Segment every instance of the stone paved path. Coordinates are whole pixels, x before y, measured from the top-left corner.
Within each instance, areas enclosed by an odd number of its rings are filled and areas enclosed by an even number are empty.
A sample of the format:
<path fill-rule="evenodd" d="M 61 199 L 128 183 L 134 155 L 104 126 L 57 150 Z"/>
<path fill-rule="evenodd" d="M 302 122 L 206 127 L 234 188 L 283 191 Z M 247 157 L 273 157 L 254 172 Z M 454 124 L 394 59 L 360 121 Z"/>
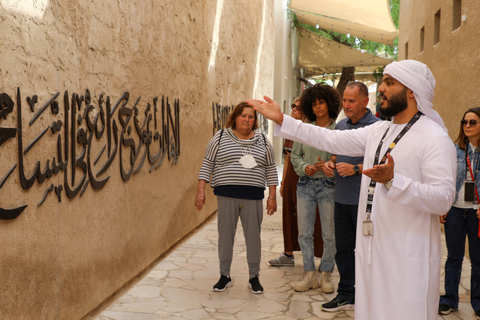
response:
<path fill-rule="evenodd" d="M 283 250 L 283 239 L 281 229 L 281 206 L 278 212 L 272 216 L 265 215 L 262 227 L 262 258 L 260 280 L 265 290 L 264 294 L 254 294 L 247 288 L 248 276 L 245 246 L 240 222 L 236 235 L 231 275 L 234 282 L 232 287 L 223 292 L 213 292 L 212 287 L 219 277 L 218 268 L 216 217 L 186 240 L 157 265 L 142 279 L 93 319 L 100 320 L 152 320 L 156 319 L 171 320 L 187 319 L 192 320 L 242 320 L 273 319 L 277 320 L 354 319 L 353 311 L 344 311 L 329 313 L 321 311 L 321 304 L 332 299 L 336 294 L 325 294 L 318 290 L 301 293 L 294 292 L 293 285 L 303 272 L 301 253 L 296 253 L 296 266 L 277 268 L 268 265 L 268 260 L 277 257 Z M 470 261 L 465 258 L 460 291 L 461 297 L 459 311 L 446 316 L 439 316 L 438 320 L 475 320 L 469 301 Z M 338 282 L 338 273 L 335 268 L 332 279 L 335 286 Z M 444 245 L 442 267 L 446 257 L 446 250 Z M 440 288 L 443 293 L 443 279 Z M 315 264 L 319 266 L 319 258 Z"/>

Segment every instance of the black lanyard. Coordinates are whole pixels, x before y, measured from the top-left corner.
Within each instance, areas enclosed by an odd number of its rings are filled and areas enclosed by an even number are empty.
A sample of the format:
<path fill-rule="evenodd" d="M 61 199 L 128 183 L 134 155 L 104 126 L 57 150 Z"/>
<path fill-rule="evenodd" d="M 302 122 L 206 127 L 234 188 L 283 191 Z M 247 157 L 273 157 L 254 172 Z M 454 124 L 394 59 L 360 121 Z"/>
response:
<path fill-rule="evenodd" d="M 423 114 L 419 110 L 415 115 L 407 124 L 397 136 L 393 142 L 389 146 L 379 164 L 379 160 L 380 152 L 383 145 L 383 142 L 390 128 L 390 127 L 386 130 L 380 141 L 376 151 L 374 162 L 374 166 L 378 164 L 381 165 L 385 163 L 387 158 L 387 154 L 391 152 L 391 151 L 396 145 L 399 141 L 410 129 L 417 121 Z M 368 189 L 366 210 L 367 216 L 367 220 L 370 220 L 370 215 L 372 211 L 373 199 L 376 182 L 372 178 Z"/>

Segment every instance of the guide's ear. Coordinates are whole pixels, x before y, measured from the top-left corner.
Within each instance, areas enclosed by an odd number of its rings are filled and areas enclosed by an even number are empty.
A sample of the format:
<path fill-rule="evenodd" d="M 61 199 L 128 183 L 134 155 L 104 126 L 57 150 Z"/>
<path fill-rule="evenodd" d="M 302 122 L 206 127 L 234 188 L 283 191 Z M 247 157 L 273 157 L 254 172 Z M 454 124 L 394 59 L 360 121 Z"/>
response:
<path fill-rule="evenodd" d="M 413 91 L 407 88 L 407 97 L 413 99 L 415 98 L 414 93 Z"/>

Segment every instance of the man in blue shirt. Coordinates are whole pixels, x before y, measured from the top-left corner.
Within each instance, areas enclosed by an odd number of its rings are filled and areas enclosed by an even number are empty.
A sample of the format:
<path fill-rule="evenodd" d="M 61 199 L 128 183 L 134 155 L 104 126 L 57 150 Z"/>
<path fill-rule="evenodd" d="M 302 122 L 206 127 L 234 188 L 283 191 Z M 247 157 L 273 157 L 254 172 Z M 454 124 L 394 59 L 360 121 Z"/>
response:
<path fill-rule="evenodd" d="M 351 157 L 339 155 L 335 158 L 325 163 L 324 170 L 326 175 L 333 175 L 335 168 L 336 182 L 334 218 L 336 250 L 335 259 L 340 276 L 340 280 L 338 285 L 337 296 L 331 301 L 322 305 L 322 310 L 331 312 L 341 310 L 353 310 L 355 293 L 355 257 L 354 252 L 356 239 L 357 216 L 359 196 L 363 166 L 363 157 Z M 360 82 L 349 82 L 344 90 L 343 99 L 343 108 L 346 118 L 338 122 L 335 130 L 350 130 L 365 127 L 380 120 L 367 108 L 369 100 L 367 86 Z"/>

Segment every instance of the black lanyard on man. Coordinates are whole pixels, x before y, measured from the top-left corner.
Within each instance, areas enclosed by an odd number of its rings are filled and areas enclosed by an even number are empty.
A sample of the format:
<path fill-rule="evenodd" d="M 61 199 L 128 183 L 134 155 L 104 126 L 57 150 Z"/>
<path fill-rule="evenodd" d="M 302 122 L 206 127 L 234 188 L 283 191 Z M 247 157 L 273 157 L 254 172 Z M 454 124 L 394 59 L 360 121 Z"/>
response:
<path fill-rule="evenodd" d="M 381 165 L 385 163 L 387 158 L 387 154 L 391 152 L 392 150 L 400 140 L 410 129 L 423 114 L 419 111 L 415 115 L 407 124 L 397 136 L 393 142 L 389 146 L 379 164 L 379 160 L 380 152 L 383 145 L 383 142 L 390 128 L 390 127 L 386 130 L 380 141 L 376 151 L 374 162 L 373 166 L 377 165 Z M 372 207 L 374 194 L 376 183 L 372 178 L 368 189 L 367 200 L 366 212 L 367 216 L 365 221 L 363 221 L 363 230 L 364 236 L 373 236 L 373 224 L 371 220 Z"/>

